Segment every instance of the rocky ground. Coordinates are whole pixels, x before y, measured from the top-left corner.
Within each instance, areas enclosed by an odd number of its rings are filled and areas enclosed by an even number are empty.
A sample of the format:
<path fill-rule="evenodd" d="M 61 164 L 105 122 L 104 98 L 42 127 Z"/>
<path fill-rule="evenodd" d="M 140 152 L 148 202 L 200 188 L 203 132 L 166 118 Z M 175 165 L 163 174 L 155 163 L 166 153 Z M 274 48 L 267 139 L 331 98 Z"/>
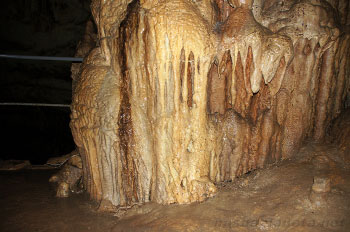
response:
<path fill-rule="evenodd" d="M 234 182 L 222 183 L 219 187 L 220 191 L 216 196 L 202 203 L 186 205 L 176 205 L 164 206 L 151 203 L 141 206 L 136 205 L 130 209 L 120 209 L 113 213 L 104 213 L 96 212 L 97 206 L 89 201 L 87 197 L 83 194 L 61 199 L 55 198 L 55 189 L 48 184 L 48 180 L 55 170 L 23 170 L 15 172 L 0 172 L 0 203 L 1 231 L 142 231 L 309 231 L 350 231 L 350 166 L 345 152 L 334 145 L 307 143 L 294 160 L 288 160 L 263 170 L 257 170 L 238 178 Z"/>
<path fill-rule="evenodd" d="M 95 205 L 90 203 L 87 196 L 83 194 L 78 195 L 74 195 L 68 198 L 55 198 L 56 192 L 53 187 L 48 184 L 49 178 L 58 170 L 28 170 L 30 169 L 16 172 L 0 172 L 0 227 L 0 231 L 4 232 L 21 231 L 34 231 L 38 232 L 49 231 L 57 232 L 66 231 L 108 231 L 116 224 L 116 219 L 113 215 L 94 212 Z"/>
<path fill-rule="evenodd" d="M 219 195 L 203 203 L 184 206 L 173 205 L 169 207 L 151 204 L 128 211 L 125 217 L 114 227 L 113 231 L 127 231 L 131 226 L 136 231 L 350 231 L 350 170 L 339 156 L 338 148 L 327 145 L 308 144 L 301 151 L 297 160 L 288 160 L 277 166 L 272 166 L 264 170 L 258 170 L 250 173 L 232 183 L 221 183 Z M 327 188 L 326 182 L 330 183 Z"/>

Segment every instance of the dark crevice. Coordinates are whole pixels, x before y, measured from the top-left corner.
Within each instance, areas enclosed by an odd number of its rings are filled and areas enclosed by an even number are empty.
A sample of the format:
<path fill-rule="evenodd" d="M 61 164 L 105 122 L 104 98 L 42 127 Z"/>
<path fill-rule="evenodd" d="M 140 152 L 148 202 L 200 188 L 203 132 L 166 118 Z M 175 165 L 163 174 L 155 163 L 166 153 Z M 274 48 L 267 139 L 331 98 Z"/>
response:
<path fill-rule="evenodd" d="M 188 96 L 187 103 L 188 107 L 192 107 L 193 105 L 194 84 L 195 66 L 194 55 L 192 51 L 191 51 L 188 58 L 187 76 L 187 82 Z"/>
<path fill-rule="evenodd" d="M 186 63 L 185 65 L 186 60 L 185 56 L 185 52 L 184 48 L 181 49 L 180 62 L 180 101 L 183 102 L 183 98 L 182 94 L 183 88 L 183 81 L 185 73 L 185 67 Z"/>
<path fill-rule="evenodd" d="M 130 78 L 128 68 L 128 59 L 127 55 L 128 51 L 128 41 L 132 40 L 132 33 L 138 25 L 138 17 L 139 1 L 135 0 L 128 5 L 126 18 L 122 22 L 120 26 L 120 34 L 119 38 L 121 41 L 119 51 L 120 63 L 122 78 L 120 100 L 121 104 L 120 106 L 118 126 L 119 126 L 118 133 L 120 140 L 120 155 L 122 166 L 122 184 L 126 200 L 126 204 L 129 205 L 134 201 L 138 201 L 137 188 L 137 172 L 135 163 L 130 151 L 133 141 L 133 131 L 131 114 L 130 95 Z"/>

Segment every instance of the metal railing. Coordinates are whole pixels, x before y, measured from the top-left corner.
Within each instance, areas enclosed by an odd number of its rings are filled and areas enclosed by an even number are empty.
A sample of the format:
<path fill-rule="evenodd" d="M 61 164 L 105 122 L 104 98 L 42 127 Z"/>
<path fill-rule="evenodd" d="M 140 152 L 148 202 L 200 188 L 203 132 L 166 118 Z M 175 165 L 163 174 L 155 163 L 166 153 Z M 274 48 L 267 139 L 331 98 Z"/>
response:
<path fill-rule="evenodd" d="M 0 58 L 16 59 L 33 60 L 39 60 L 54 61 L 58 61 L 77 62 L 82 62 L 84 58 L 78 57 L 63 57 L 43 56 L 36 56 L 18 55 L 0 54 Z M 3 102 L 5 103 L 0 103 L 0 105 L 5 106 L 32 106 L 51 107 L 68 107 L 69 109 L 70 105 L 68 104 L 59 104 L 39 103 L 17 103 Z"/>
<path fill-rule="evenodd" d="M 79 57 L 62 57 L 44 56 L 34 56 L 20 55 L 16 55 L 0 54 L 0 58 L 18 59 L 31 60 L 41 60 L 56 61 L 60 61 L 77 62 L 82 62 L 83 60 L 83 58 Z"/>

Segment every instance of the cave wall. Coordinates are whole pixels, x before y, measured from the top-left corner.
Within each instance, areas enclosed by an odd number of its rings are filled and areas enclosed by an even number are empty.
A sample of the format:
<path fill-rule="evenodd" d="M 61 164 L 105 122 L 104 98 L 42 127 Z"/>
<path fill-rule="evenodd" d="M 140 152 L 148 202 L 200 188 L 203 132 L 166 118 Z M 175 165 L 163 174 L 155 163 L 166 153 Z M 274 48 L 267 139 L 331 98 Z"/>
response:
<path fill-rule="evenodd" d="M 89 52 L 77 75 L 72 105 L 71 127 L 74 138 L 83 158 L 85 187 L 93 199 L 113 205 L 128 205 L 152 201 L 165 204 L 201 201 L 216 194 L 215 182 L 229 181 L 249 171 L 293 156 L 307 138 L 322 143 L 330 123 L 349 103 L 349 21 L 347 1 L 242 1 L 192 1 L 186 0 L 164 1 L 104 1 L 94 0 L 91 6 L 98 32 L 98 45 Z"/>

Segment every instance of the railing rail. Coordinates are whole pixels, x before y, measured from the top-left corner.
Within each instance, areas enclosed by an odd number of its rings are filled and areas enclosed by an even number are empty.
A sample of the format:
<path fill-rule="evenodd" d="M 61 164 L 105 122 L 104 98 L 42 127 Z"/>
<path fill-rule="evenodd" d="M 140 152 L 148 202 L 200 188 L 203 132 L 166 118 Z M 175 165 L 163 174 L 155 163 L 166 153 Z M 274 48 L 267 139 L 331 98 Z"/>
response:
<path fill-rule="evenodd" d="M 61 107 L 68 108 L 71 106 L 68 104 L 57 104 L 41 103 L 9 103 L 5 102 L 7 103 L 0 103 L 0 106 L 31 106 L 48 107 Z"/>
<path fill-rule="evenodd" d="M 63 57 L 43 56 L 36 56 L 18 55 L 0 54 L 0 58 L 17 59 L 34 60 L 38 60 L 57 61 L 78 62 L 82 62 L 84 58 L 78 57 Z M 71 106 L 68 104 L 59 104 L 39 103 L 18 103 L 2 102 L 4 103 L 0 103 L 0 106 L 30 106 L 49 107 L 63 107 L 68 108 Z"/>
<path fill-rule="evenodd" d="M 55 61 L 59 61 L 76 62 L 82 62 L 83 60 L 83 58 L 79 57 L 63 57 L 45 56 L 36 56 L 18 55 L 0 54 L 0 58 L 18 59 L 33 60 L 42 60 Z"/>

